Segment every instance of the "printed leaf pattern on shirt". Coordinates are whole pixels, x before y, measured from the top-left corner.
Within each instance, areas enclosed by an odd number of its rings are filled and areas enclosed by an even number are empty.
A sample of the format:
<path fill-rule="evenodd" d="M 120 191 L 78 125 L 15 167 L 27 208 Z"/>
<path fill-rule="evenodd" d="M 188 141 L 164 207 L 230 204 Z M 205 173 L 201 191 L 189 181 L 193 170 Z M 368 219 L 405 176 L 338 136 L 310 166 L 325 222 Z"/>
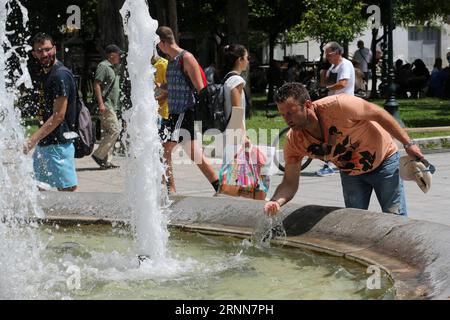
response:
<path fill-rule="evenodd" d="M 372 169 L 376 158 L 376 153 L 371 153 L 368 151 L 363 151 L 359 153 L 361 157 L 359 160 L 359 164 L 363 165 L 361 169 L 357 169 L 357 164 L 352 161 L 355 150 L 360 146 L 360 142 L 352 142 L 349 136 L 345 136 L 341 142 L 336 142 L 338 137 L 344 134 L 335 126 L 331 126 L 328 131 L 329 135 L 328 143 L 319 144 L 313 143 L 308 146 L 307 151 L 310 154 L 323 159 L 332 153 L 332 158 L 337 160 L 336 164 L 338 168 L 344 171 L 350 171 L 354 170 L 366 172 Z M 334 146 L 334 151 L 332 151 Z"/>
<path fill-rule="evenodd" d="M 360 152 L 360 154 L 362 157 L 359 161 L 359 163 L 363 165 L 362 171 L 367 171 L 372 169 L 373 168 L 373 164 L 376 158 L 376 152 L 372 154 L 371 153 L 367 151 L 362 151 L 364 152 Z"/>

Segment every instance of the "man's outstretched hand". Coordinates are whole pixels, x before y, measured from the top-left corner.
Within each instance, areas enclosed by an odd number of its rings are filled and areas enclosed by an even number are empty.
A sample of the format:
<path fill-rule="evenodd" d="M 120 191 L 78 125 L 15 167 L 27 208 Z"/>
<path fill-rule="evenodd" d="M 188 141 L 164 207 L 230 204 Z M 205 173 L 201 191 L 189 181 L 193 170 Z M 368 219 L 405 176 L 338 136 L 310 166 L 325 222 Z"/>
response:
<path fill-rule="evenodd" d="M 281 207 L 279 203 L 276 201 L 269 201 L 265 204 L 264 209 L 265 213 L 270 216 L 274 216 L 275 215 L 279 212 Z"/>

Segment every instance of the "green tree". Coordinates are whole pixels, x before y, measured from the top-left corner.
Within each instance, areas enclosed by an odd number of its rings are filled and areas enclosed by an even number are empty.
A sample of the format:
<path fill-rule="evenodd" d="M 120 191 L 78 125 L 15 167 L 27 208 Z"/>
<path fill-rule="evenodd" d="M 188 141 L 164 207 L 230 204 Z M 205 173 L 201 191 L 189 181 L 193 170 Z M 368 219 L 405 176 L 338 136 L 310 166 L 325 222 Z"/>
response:
<path fill-rule="evenodd" d="M 57 42 L 62 41 L 66 37 L 65 30 L 62 26 L 65 25 L 70 14 L 66 12 L 68 7 L 71 5 L 78 5 L 81 10 L 81 28 L 79 32 L 80 36 L 86 38 L 93 38 L 97 26 L 96 21 L 97 13 L 96 6 L 97 0 L 59 0 L 57 4 L 51 0 L 42 0 L 38 1 L 26 0 L 22 0 L 21 3 L 28 9 L 29 15 L 29 32 L 31 36 L 39 32 L 44 32 L 50 34 Z"/>
<path fill-rule="evenodd" d="M 423 24 L 430 21 L 442 18 L 447 18 L 450 13 L 450 1 L 446 0 L 405 0 L 403 1 L 394 1 L 394 20 L 398 23 L 404 25 L 411 23 Z M 380 5 L 384 5 L 387 0 L 382 0 Z"/>
<path fill-rule="evenodd" d="M 229 43 L 238 43 L 243 45 L 248 48 L 248 30 L 249 26 L 248 7 L 248 0 L 228 0 L 227 3 L 226 18 L 227 34 L 227 38 Z"/>
<path fill-rule="evenodd" d="M 270 103 L 273 99 L 274 93 L 274 84 L 277 79 L 273 76 L 276 75 L 274 63 L 274 49 L 278 38 L 289 30 L 295 25 L 299 23 L 305 10 L 305 0 L 249 0 L 249 24 L 251 29 L 255 31 L 263 32 L 268 40 L 269 48 L 269 65 L 268 77 L 269 87 L 267 99 Z"/>
<path fill-rule="evenodd" d="M 122 48 L 127 48 L 127 41 L 125 36 L 123 30 L 122 18 L 119 11 L 122 7 L 125 1 L 126 0 L 97 0 L 97 18 L 99 38 L 99 47 L 98 49 L 101 53 L 103 50 L 102 48 L 109 44 L 113 43 L 117 45 Z"/>
<path fill-rule="evenodd" d="M 156 11 L 157 15 L 156 17 L 160 24 L 169 26 L 177 24 L 178 32 L 173 29 L 177 38 L 181 38 L 184 42 L 181 44 L 194 53 L 203 65 L 216 57 L 217 49 L 224 39 L 226 31 L 225 15 L 227 0 L 199 0 L 195 1 L 191 0 L 176 0 L 176 8 L 169 9 L 165 6 L 159 6 Z M 168 16 L 177 17 L 175 22 L 169 23 Z M 157 0 L 165 4 L 166 0 Z"/>
<path fill-rule="evenodd" d="M 197 33 L 201 33 L 209 30 L 210 31 L 215 32 L 222 29 L 225 25 L 225 19 L 226 1 L 222 0 L 199 0 L 195 1 L 189 0 L 177 1 L 177 9 L 179 13 L 178 20 L 180 30 Z"/>
<path fill-rule="evenodd" d="M 364 5 L 362 1 L 346 0 L 321 0 L 320 2 L 313 0 L 305 0 L 307 9 L 301 22 L 296 25 L 290 32 L 290 36 L 299 39 L 309 37 L 315 40 L 320 44 L 321 56 L 323 55 L 323 46 L 330 41 L 335 41 L 344 44 L 350 42 L 367 27 L 367 20 L 361 14 L 361 10 Z"/>

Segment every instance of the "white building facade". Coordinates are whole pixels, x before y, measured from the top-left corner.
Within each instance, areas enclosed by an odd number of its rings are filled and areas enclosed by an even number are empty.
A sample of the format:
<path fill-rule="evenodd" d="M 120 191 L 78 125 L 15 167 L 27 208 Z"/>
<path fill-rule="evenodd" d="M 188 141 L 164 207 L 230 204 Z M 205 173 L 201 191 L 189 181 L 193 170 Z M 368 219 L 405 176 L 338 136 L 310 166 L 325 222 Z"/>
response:
<path fill-rule="evenodd" d="M 397 59 L 401 59 L 405 63 L 411 63 L 416 59 L 422 59 L 425 63 L 431 72 L 436 58 L 441 57 L 443 61 L 443 67 L 447 66 L 446 57 L 447 52 L 450 52 L 450 24 L 445 24 L 440 27 L 419 27 L 415 26 L 405 27 L 398 27 L 394 29 L 393 36 L 394 41 L 393 45 L 394 55 L 394 63 Z M 277 45 L 275 49 L 274 56 L 274 60 L 282 60 L 286 56 L 304 56 L 300 58 L 310 61 L 316 61 L 320 59 L 320 48 L 318 43 L 313 40 L 306 40 L 295 44 L 286 46 Z M 363 40 L 366 48 L 370 48 L 372 39 L 372 34 L 371 29 L 367 29 L 362 35 L 349 44 L 349 53 L 351 57 L 357 49 L 357 40 Z M 268 63 L 268 47 L 263 54 L 264 63 Z M 381 27 L 379 34 L 380 37 L 383 31 Z"/>

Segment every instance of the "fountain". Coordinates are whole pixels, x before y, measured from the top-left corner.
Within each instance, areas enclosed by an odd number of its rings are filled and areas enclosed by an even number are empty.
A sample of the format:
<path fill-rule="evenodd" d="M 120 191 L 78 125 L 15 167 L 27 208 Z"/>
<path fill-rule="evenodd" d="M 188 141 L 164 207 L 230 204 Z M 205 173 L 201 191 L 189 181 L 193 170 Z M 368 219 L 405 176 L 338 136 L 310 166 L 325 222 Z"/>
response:
<path fill-rule="evenodd" d="M 263 250 L 251 245 L 248 241 L 232 237 L 183 232 L 172 228 L 168 250 L 174 258 L 171 263 L 151 269 L 144 264 L 137 268 L 134 260 L 132 232 L 106 225 L 87 226 L 65 225 L 61 224 L 57 231 L 49 225 L 41 229 L 41 235 L 44 242 L 50 231 L 53 239 L 44 258 L 50 263 L 62 256 L 72 256 L 74 266 L 80 266 L 81 284 L 80 289 L 66 292 L 73 299 L 199 299 L 368 299 L 392 299 L 393 293 L 392 284 L 386 274 L 382 275 L 381 284 L 382 290 L 367 290 L 366 285 L 367 276 L 359 264 L 323 255 L 319 255 L 286 247 L 274 247 Z"/>
<path fill-rule="evenodd" d="M 134 213 L 133 226 L 136 230 L 138 246 L 138 255 L 146 256 L 155 261 L 162 260 L 166 257 L 166 247 L 168 238 L 167 221 L 160 211 L 161 185 L 161 178 L 164 172 L 161 160 L 161 145 L 158 134 L 157 123 L 157 116 L 158 104 L 154 97 L 154 81 L 153 68 L 150 62 L 158 40 L 156 33 L 158 23 L 150 17 L 146 0 L 127 0 L 120 11 L 123 21 L 125 34 L 127 35 L 129 44 L 128 59 L 128 71 L 131 82 L 131 100 L 134 107 L 124 113 L 124 117 L 127 122 L 127 131 L 130 141 L 125 188 L 128 200 Z"/>
<path fill-rule="evenodd" d="M 48 244 L 42 259 L 56 270 L 55 261 L 62 261 L 79 274 L 78 289 L 73 290 L 54 284 L 45 294 L 55 297 L 86 298 L 204 298 L 232 298 L 238 296 L 245 298 L 287 298 L 299 289 L 299 282 L 292 281 L 298 274 L 296 257 L 305 264 L 304 280 L 325 276 L 326 287 L 313 294 L 309 283 L 303 293 L 303 297 L 330 297 L 334 294 L 328 288 L 333 283 L 340 283 L 340 294 L 349 298 L 361 298 L 365 279 L 363 271 L 359 266 L 350 263 L 343 266 L 325 258 L 314 257 L 291 250 L 273 248 L 268 253 L 251 245 L 248 240 L 241 241 L 224 238 L 190 235 L 174 231 L 170 242 L 168 242 L 167 219 L 177 211 L 161 212 L 159 207 L 161 192 L 161 177 L 164 171 L 160 159 L 161 147 L 157 133 L 157 103 L 154 98 L 153 83 L 153 72 L 150 61 L 158 40 L 156 34 L 157 22 L 150 17 L 145 0 L 126 1 L 121 11 L 125 30 L 129 43 L 127 62 L 132 87 L 131 96 L 133 107 L 124 114 L 129 138 L 125 184 L 124 207 L 120 196 L 104 201 L 101 196 L 95 195 L 95 204 L 88 207 L 101 216 L 101 207 L 108 208 L 110 214 L 117 210 L 128 216 L 117 219 L 131 222 L 131 232 L 118 228 L 98 227 L 66 226 L 59 220 L 59 228 L 42 226 L 41 231 L 41 241 Z M 53 214 L 63 213 L 68 209 L 79 203 L 76 199 L 84 194 L 78 192 L 68 197 L 62 194 L 46 194 L 47 199 L 55 197 L 62 208 L 56 203 L 51 205 Z M 136 254 L 150 257 L 139 266 L 135 258 Z M 277 266 L 279 259 L 286 259 L 286 266 Z M 137 250 L 132 249 L 132 238 L 137 239 Z M 64 275 L 60 269 L 54 273 L 60 278 Z M 279 268 L 283 268 L 283 279 L 279 277 Z M 320 270 L 311 265 L 324 265 Z M 278 291 L 278 295 L 273 295 L 274 290 Z M 172 249 L 167 252 L 167 244 Z M 293 278 L 286 277 L 289 273 Z"/>
<path fill-rule="evenodd" d="M 365 299 L 424 298 L 424 291 L 441 298 L 449 295 L 447 276 L 449 266 L 448 247 L 449 235 L 448 228 L 365 211 L 313 206 L 300 207 L 291 203 L 285 206 L 280 219 L 286 229 L 287 237 L 281 241 L 276 238 L 271 243 L 285 245 L 266 248 L 255 247 L 248 241 L 261 215 L 262 202 L 220 198 L 192 197 L 176 197 L 169 210 L 160 212 L 161 180 L 160 147 L 156 126 L 156 102 L 153 96 L 153 77 L 150 62 L 156 41 L 156 21 L 149 16 L 145 0 L 127 0 L 121 10 L 129 45 L 128 63 L 132 89 L 133 108 L 125 114 L 130 139 L 125 194 L 47 192 L 37 196 L 31 177 L 31 161 L 21 153 L 24 137 L 14 105 L 13 88 L 22 83 L 29 83 L 23 59 L 14 82 L 7 82 L 7 61 L 15 50 L 7 42 L 0 54 L 0 210 L 0 298 L 57 299 L 290 299 Z M 366 266 L 374 264 L 382 271 L 378 275 L 380 287 L 373 290 L 367 286 Z M 6 4 L 16 3 L 26 17 L 26 10 L 16 1 L 0 0 L 0 36 L 5 40 Z M 44 224 L 37 226 L 29 220 L 30 216 L 42 217 L 36 198 L 45 213 Z M 140 266 L 135 255 L 149 256 Z M 172 229 L 169 242 L 168 223 Z"/>
<path fill-rule="evenodd" d="M 8 13 L 15 9 L 21 11 L 23 19 L 22 26 L 26 31 L 28 18 L 27 10 L 17 1 L 0 0 L 0 38 L 3 42 L 0 51 L 0 271 L 0 299 L 29 298 L 34 296 L 29 287 L 28 281 L 35 271 L 41 267 L 39 257 L 42 246 L 37 237 L 36 225 L 27 223 L 28 218 L 33 216 L 44 217 L 37 204 L 37 192 L 32 176 L 32 167 L 31 158 L 23 155 L 23 147 L 25 140 L 24 131 L 20 123 L 20 114 L 14 107 L 19 86 L 23 85 L 30 87 L 31 83 L 26 64 L 26 59 L 20 55 L 20 48 L 30 49 L 26 46 L 10 43 L 9 36 L 15 32 L 7 29 L 7 21 Z M 19 63 L 19 68 L 14 70 L 11 66 L 13 60 Z M 18 37 L 22 43 L 26 40 L 23 35 Z"/>

